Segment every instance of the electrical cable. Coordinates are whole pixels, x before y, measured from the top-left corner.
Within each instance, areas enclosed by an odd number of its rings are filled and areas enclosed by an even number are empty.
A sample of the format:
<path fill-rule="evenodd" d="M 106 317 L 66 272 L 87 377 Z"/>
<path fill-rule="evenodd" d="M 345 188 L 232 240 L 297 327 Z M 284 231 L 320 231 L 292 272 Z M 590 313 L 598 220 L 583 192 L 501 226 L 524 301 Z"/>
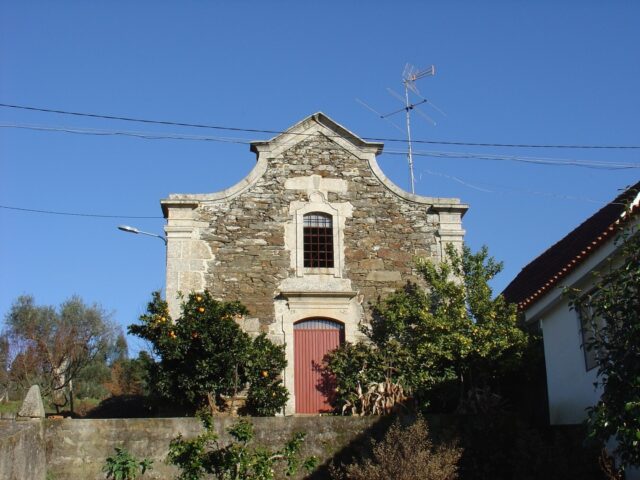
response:
<path fill-rule="evenodd" d="M 46 108 L 4 103 L 0 103 L 0 107 L 33 111 L 66 115 L 133 122 L 199 128 L 255 133 L 281 134 L 286 133 L 292 135 L 311 135 L 307 133 L 297 133 L 278 130 L 257 129 L 181 122 L 162 120 L 158 120 L 90 113 L 51 109 Z M 432 144 L 466 146 L 518 148 L 546 148 L 569 149 L 640 149 L 638 145 L 607 145 L 533 144 L 495 143 L 467 142 L 416 140 L 411 141 L 417 144 Z M 398 142 L 407 143 L 408 139 L 366 137 L 361 137 L 365 140 L 381 142 Z"/>
<path fill-rule="evenodd" d="M 18 124 L 0 124 L 0 128 L 11 128 L 31 130 L 85 135 L 108 136 L 127 136 L 150 140 L 159 140 L 163 139 L 176 140 L 210 141 L 217 142 L 243 144 L 248 145 L 252 142 L 245 139 L 225 137 L 215 137 L 192 135 L 166 133 L 144 132 L 121 131 L 65 127 L 59 127 L 38 125 Z"/>
<path fill-rule="evenodd" d="M 155 216 L 140 216 L 118 215 L 88 214 L 90 213 L 63 212 L 46 210 L 32 209 L 2 205 L 0 205 L 0 208 L 5 209 L 35 213 L 47 214 L 56 215 L 73 216 L 84 217 L 107 218 L 137 219 L 162 219 L 165 217 Z"/>
<path fill-rule="evenodd" d="M 509 155 L 496 155 L 460 152 L 414 151 L 414 156 L 454 159 L 466 159 L 496 161 L 509 161 L 554 166 L 570 166 L 603 170 L 640 169 L 640 163 L 626 163 L 554 158 L 546 157 L 533 157 Z M 104 136 L 126 136 L 150 140 L 168 139 L 173 140 L 208 141 L 250 145 L 251 141 L 238 138 L 201 136 L 169 133 L 139 132 L 89 129 L 81 128 L 43 126 L 39 125 L 0 124 L 0 128 L 12 128 L 63 133 Z M 386 150 L 382 155 L 397 155 L 406 156 L 406 152 L 398 150 Z"/>
<path fill-rule="evenodd" d="M 481 154 L 460 152 L 439 152 L 413 151 L 414 156 L 467 159 L 498 161 L 509 161 L 554 166 L 571 166 L 596 169 L 609 170 L 636 169 L 640 168 L 640 163 L 620 163 L 597 161 L 567 159 L 563 159 L 544 157 L 530 157 Z M 392 155 L 400 155 L 407 156 L 406 152 L 392 150 L 385 153 Z"/>
<path fill-rule="evenodd" d="M 525 194 L 548 197 L 566 200 L 579 201 L 601 205 L 608 202 L 585 197 L 561 194 L 540 191 L 521 188 L 515 188 L 508 186 L 479 182 L 482 185 L 489 186 L 495 190 L 486 189 L 474 184 L 472 184 L 460 178 L 442 173 L 433 171 L 426 169 L 420 169 L 418 178 L 421 182 L 423 173 L 430 175 L 449 179 L 461 184 L 472 189 L 487 193 L 501 195 L 506 193 Z M 624 203 L 609 202 L 612 204 L 625 205 Z M 495 189 L 503 189 L 501 191 Z"/>

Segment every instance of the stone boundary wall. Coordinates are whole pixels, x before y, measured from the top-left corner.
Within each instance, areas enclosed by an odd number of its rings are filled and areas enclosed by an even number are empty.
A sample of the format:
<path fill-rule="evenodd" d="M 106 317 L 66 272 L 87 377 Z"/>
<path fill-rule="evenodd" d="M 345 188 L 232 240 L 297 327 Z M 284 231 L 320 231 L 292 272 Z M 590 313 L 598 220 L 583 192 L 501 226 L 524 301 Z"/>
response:
<path fill-rule="evenodd" d="M 40 420 L 15 421 L 10 418 L 0 420 L 0 480 L 46 480 L 46 465 L 43 424 Z"/>
<path fill-rule="evenodd" d="M 115 446 L 123 446 L 138 458 L 148 458 L 154 461 L 152 470 L 145 474 L 144 479 L 173 479 L 178 470 L 164 463 L 168 452 L 169 442 L 179 434 L 188 438 L 196 436 L 202 429 L 198 418 L 150 418 L 146 419 L 77 419 L 45 420 L 46 463 L 50 478 L 55 480 L 104 479 L 105 475 L 101 470 L 106 457 L 113 455 Z M 303 432 L 307 434 L 302 453 L 303 457 L 316 454 L 322 464 L 362 438 L 362 434 L 376 428 L 379 417 L 310 417 L 282 417 L 248 418 L 254 425 L 256 442 L 269 447 L 280 447 L 295 432 Z M 230 438 L 225 430 L 239 419 L 223 417 L 214 420 L 217 433 L 224 442 Z"/>

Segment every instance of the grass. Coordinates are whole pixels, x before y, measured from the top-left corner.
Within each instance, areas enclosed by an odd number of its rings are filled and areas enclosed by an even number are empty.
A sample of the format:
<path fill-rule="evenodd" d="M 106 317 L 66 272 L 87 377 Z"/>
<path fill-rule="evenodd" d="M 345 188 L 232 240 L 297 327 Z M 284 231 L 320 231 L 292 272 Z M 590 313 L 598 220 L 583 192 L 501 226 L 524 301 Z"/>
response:
<path fill-rule="evenodd" d="M 20 401 L 10 401 L 6 402 L 1 402 L 0 405 L 0 413 L 17 413 L 20 408 L 22 402 Z"/>
<path fill-rule="evenodd" d="M 82 399 L 76 399 L 74 403 L 74 408 L 76 414 L 83 417 L 87 415 L 87 413 L 100 404 L 101 400 L 96 398 L 84 398 Z"/>
<path fill-rule="evenodd" d="M 75 399 L 75 412 L 80 416 L 85 416 L 87 412 L 99 405 L 100 399 L 91 398 Z M 17 413 L 22 405 L 22 400 L 11 400 L 4 402 L 0 402 L 0 413 Z M 45 411 L 48 414 L 55 414 L 56 412 L 55 407 L 46 400 L 48 399 L 43 399 L 44 403 Z M 67 410 L 69 405 L 67 405 L 63 410 Z"/>

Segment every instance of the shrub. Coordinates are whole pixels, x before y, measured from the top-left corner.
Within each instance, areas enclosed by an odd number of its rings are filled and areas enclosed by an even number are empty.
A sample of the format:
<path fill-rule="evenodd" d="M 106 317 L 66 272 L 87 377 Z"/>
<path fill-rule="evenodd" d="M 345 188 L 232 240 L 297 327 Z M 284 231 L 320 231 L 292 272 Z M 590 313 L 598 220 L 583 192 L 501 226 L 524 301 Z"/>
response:
<path fill-rule="evenodd" d="M 117 360 L 111 365 L 110 378 L 104 385 L 112 396 L 127 395 L 149 395 L 148 375 L 150 366 L 155 362 L 146 351 L 140 351 L 137 359 L 130 359 L 126 358 Z"/>
<path fill-rule="evenodd" d="M 374 442 L 372 448 L 372 457 L 360 463 L 352 463 L 341 470 L 333 468 L 332 477 L 336 480 L 386 480 L 390 479 L 399 480 L 454 480 L 458 478 L 458 463 L 463 451 L 454 444 L 434 446 L 429 434 L 427 423 L 421 416 L 410 425 L 403 428 L 397 419 L 380 442 Z"/>
<path fill-rule="evenodd" d="M 413 396 L 421 408 L 434 407 L 449 411 L 459 407 L 479 390 L 496 389 L 504 376 L 518 368 L 528 343 L 528 336 L 517 326 L 516 305 L 507 303 L 501 295 L 494 298 L 488 283 L 501 270 L 502 265 L 489 256 L 486 247 L 474 254 L 465 246 L 461 255 L 450 245 L 447 251 L 448 259 L 438 264 L 425 260 L 417 261 L 417 269 L 427 287 L 410 283 L 374 306 L 371 323 L 364 331 L 371 343 L 358 346 L 346 344 L 328 355 L 325 360 L 326 369 L 335 376 L 338 388 L 336 407 L 358 404 L 357 387 L 365 390 L 373 383 L 397 384 Z"/>
<path fill-rule="evenodd" d="M 107 474 L 107 479 L 120 480 L 134 480 L 151 468 L 152 461 L 148 459 L 138 460 L 124 448 L 120 447 L 115 447 L 115 455 L 107 458 L 102 470 Z"/>
<path fill-rule="evenodd" d="M 93 408 L 87 411 L 85 416 L 89 418 L 144 418 L 156 415 L 156 406 L 146 397 L 139 395 L 120 395 L 107 398 L 103 400 Z M 174 414 L 184 412 L 168 412 Z"/>
<path fill-rule="evenodd" d="M 252 424 L 244 419 L 227 429 L 234 441 L 226 445 L 221 444 L 213 429 L 212 415 L 206 413 L 201 416 L 205 430 L 202 434 L 192 440 L 186 440 L 180 435 L 171 441 L 167 461 L 181 469 L 177 480 L 199 480 L 205 478 L 244 480 L 271 480 L 275 478 L 276 469 L 283 468 L 287 476 L 295 474 L 301 466 L 308 471 L 313 470 L 317 462 L 314 456 L 302 462 L 297 458 L 304 438 L 304 433 L 296 433 L 281 449 L 274 451 L 250 445 L 254 435 Z"/>

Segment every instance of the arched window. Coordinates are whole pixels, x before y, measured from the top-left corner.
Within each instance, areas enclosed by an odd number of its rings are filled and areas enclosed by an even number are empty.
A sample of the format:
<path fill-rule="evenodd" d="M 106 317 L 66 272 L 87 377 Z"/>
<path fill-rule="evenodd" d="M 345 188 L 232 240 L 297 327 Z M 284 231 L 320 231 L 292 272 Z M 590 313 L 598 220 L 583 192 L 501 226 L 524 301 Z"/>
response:
<path fill-rule="evenodd" d="M 334 257 L 333 234 L 332 216 L 328 214 L 319 212 L 314 212 L 304 215 L 303 225 L 304 245 L 304 268 L 334 268 Z"/>

